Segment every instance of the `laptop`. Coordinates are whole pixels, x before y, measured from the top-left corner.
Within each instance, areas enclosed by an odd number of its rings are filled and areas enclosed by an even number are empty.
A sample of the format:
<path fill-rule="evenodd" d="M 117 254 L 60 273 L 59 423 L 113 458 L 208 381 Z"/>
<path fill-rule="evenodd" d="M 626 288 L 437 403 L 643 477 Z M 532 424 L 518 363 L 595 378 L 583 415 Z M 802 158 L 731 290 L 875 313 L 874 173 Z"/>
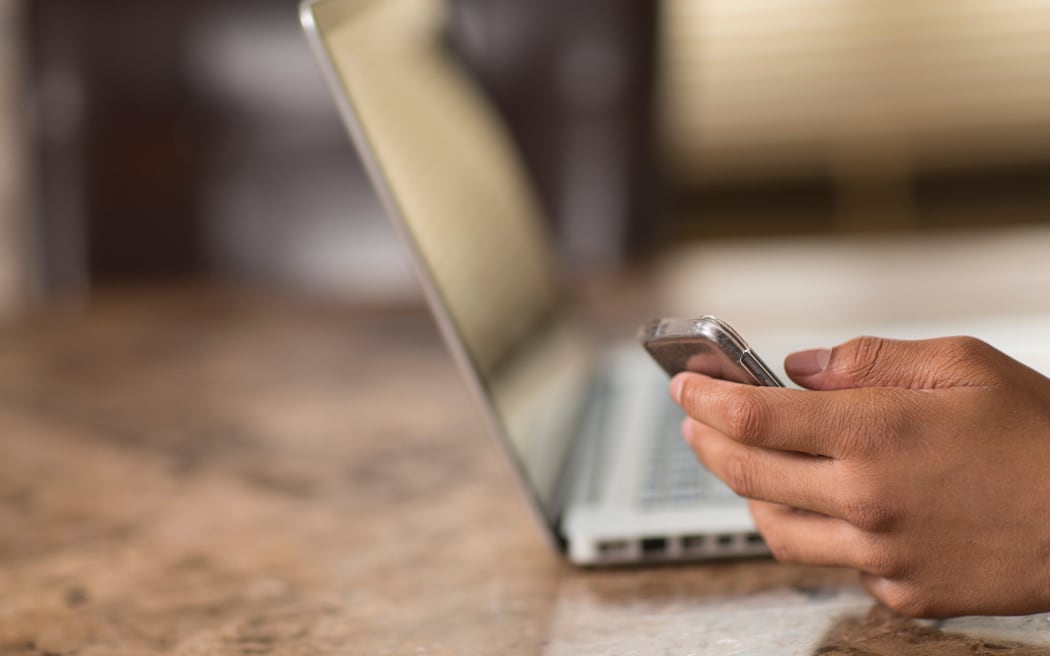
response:
<path fill-rule="evenodd" d="M 768 552 L 748 513 L 746 503 L 700 466 L 680 435 L 681 412 L 668 398 L 666 377 L 636 342 L 602 345 L 589 335 L 580 312 L 565 292 L 543 218 L 506 131 L 488 102 L 445 43 L 449 6 L 440 0 L 311 0 L 301 7 L 302 22 L 344 119 L 388 213 L 412 255 L 431 308 L 444 337 L 500 445 L 549 543 L 575 563 L 591 565 L 757 555 Z"/>

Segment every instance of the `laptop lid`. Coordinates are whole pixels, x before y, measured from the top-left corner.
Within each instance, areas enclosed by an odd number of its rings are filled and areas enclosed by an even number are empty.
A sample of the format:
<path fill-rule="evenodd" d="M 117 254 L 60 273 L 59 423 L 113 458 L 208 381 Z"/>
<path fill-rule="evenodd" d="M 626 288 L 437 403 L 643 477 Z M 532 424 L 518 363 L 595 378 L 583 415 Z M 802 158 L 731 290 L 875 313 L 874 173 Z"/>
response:
<path fill-rule="evenodd" d="M 590 379 L 593 360 L 590 345 L 576 325 L 560 283 L 557 264 L 537 204 L 508 135 L 485 98 L 445 43 L 448 5 L 441 0 L 316 0 L 303 4 L 300 16 L 343 116 L 390 217 L 410 249 L 429 302 L 448 345 L 482 405 L 492 430 L 500 439 L 551 538 L 557 543 L 553 525 L 558 513 L 558 483 Z"/>

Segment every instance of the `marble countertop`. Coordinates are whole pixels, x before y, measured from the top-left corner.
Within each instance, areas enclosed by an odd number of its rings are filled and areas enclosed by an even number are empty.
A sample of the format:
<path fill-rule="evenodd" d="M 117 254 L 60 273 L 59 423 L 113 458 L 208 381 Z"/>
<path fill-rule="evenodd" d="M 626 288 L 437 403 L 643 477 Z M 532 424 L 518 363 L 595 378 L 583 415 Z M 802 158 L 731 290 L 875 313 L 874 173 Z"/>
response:
<path fill-rule="evenodd" d="M 763 654 L 1050 654 L 1050 616 L 916 621 L 890 614 L 860 592 L 852 572 L 780 565 L 766 559 L 708 564 L 598 570 L 577 570 L 546 549 L 425 313 L 417 310 L 377 312 L 212 289 L 105 293 L 85 306 L 50 306 L 0 335 L 0 655 L 251 654 L 485 655 L 504 654 Z"/>

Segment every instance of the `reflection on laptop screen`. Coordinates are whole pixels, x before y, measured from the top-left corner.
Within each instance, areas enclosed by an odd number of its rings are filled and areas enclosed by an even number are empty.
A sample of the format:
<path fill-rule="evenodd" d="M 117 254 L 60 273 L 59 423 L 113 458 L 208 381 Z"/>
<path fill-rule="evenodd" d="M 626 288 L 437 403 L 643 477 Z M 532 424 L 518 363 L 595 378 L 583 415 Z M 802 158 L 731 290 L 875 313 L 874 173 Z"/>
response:
<path fill-rule="evenodd" d="M 519 464 L 539 501 L 549 511 L 556 481 L 588 377 L 587 349 L 563 316 L 557 269 L 536 204 L 507 135 L 484 98 L 443 42 L 447 6 L 436 0 L 327 0 L 311 5 L 313 20 L 350 106 L 346 109 L 360 148 L 429 281 L 433 298 L 448 320 L 486 395 L 488 406 L 512 444 Z"/>

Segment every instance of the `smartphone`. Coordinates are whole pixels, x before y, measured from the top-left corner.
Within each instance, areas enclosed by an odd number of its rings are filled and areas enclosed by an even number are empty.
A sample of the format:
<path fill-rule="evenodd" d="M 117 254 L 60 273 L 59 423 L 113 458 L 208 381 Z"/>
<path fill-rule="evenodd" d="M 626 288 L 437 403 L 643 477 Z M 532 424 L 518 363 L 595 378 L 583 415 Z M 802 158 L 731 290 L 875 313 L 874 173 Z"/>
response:
<path fill-rule="evenodd" d="M 782 382 L 730 325 L 714 316 L 704 316 L 696 319 L 663 318 L 648 322 L 639 330 L 639 338 L 646 349 L 658 364 L 671 376 L 684 371 L 698 372 L 712 377 L 736 382 L 763 386 L 784 387 Z"/>

